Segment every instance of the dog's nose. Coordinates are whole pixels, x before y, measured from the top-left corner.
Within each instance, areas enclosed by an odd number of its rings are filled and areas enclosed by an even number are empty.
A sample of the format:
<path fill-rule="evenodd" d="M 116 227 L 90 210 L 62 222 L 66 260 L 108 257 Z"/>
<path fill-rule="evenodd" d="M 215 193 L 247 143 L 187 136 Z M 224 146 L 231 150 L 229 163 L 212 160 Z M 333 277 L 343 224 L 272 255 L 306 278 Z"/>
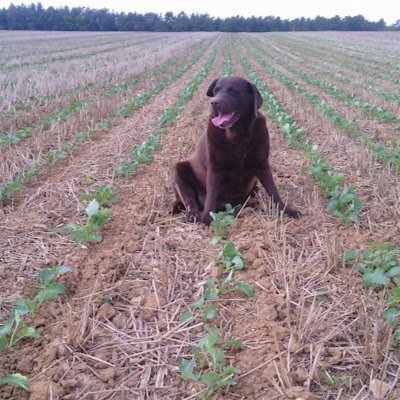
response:
<path fill-rule="evenodd" d="M 214 107 L 218 107 L 220 105 L 220 101 L 218 99 L 215 99 L 211 100 L 211 105 Z"/>

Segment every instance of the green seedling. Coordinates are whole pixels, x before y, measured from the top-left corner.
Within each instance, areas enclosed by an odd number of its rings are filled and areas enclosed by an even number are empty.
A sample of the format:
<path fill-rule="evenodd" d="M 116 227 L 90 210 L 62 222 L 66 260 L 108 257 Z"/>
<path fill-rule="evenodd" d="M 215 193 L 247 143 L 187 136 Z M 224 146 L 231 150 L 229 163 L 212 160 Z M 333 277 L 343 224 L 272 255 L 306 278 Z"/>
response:
<path fill-rule="evenodd" d="M 336 377 L 332 375 L 326 370 L 324 372 L 323 370 L 322 376 L 325 381 L 331 388 L 332 389 L 338 389 L 338 388 L 340 385 L 340 380 Z"/>
<path fill-rule="evenodd" d="M 0 326 L 0 349 L 7 347 L 14 347 L 21 339 L 36 338 L 40 338 L 39 334 L 33 327 L 25 325 L 24 318 L 29 314 L 34 318 L 41 303 L 50 300 L 55 300 L 60 294 L 64 293 L 65 288 L 64 283 L 56 282 L 56 278 L 61 275 L 71 271 L 71 268 L 61 265 L 52 268 L 42 270 L 39 275 L 39 282 L 42 288 L 37 293 L 33 299 L 17 298 L 13 309 L 10 314 L 10 319 Z M 10 374 L 5 376 L 0 377 L 0 385 L 10 384 L 18 386 L 25 390 L 30 390 L 30 384 L 29 380 L 26 376 L 19 374 Z"/>
<path fill-rule="evenodd" d="M 202 318 L 204 322 L 208 322 L 212 320 L 215 315 L 215 312 L 218 306 L 218 302 L 210 303 L 218 298 L 219 294 L 219 289 L 216 284 L 215 278 L 209 278 L 205 283 L 205 288 L 204 295 L 197 301 L 193 305 L 193 307 L 202 311 Z"/>
<path fill-rule="evenodd" d="M 112 212 L 109 208 L 105 208 L 100 212 L 100 206 L 99 202 L 94 198 L 87 206 L 85 211 L 88 217 L 87 224 L 82 226 L 75 223 L 69 223 L 66 228 L 67 231 L 71 236 L 74 241 L 79 244 L 82 244 L 90 242 L 100 242 L 103 238 L 97 233 L 100 227 L 110 220 L 112 216 Z"/>
<path fill-rule="evenodd" d="M 4 202 L 8 200 L 9 200 L 10 197 L 12 192 L 15 191 L 22 189 L 23 185 L 20 175 L 16 174 L 13 178 L 12 182 L 4 184 L 0 183 L 0 202 Z"/>
<path fill-rule="evenodd" d="M 397 257 L 400 252 L 393 244 L 387 242 L 383 243 L 373 242 L 367 249 L 359 250 L 346 250 L 342 257 L 343 264 L 351 261 L 358 260 L 358 262 L 354 264 L 353 269 L 355 271 L 363 271 L 363 282 L 366 287 L 371 288 L 382 286 L 388 286 L 392 278 L 396 286 L 400 286 L 400 264 Z"/>
<path fill-rule="evenodd" d="M 47 300 L 54 300 L 61 294 L 64 292 L 64 285 L 54 280 L 60 275 L 71 271 L 72 270 L 68 267 L 60 265 L 49 269 L 45 269 L 39 273 L 39 282 L 42 288 L 33 299 L 17 298 L 14 307 L 11 312 L 11 319 L 4 324 L 0 326 L 0 349 L 6 347 L 12 347 L 20 340 L 26 338 L 36 338 L 40 336 L 33 327 L 26 327 L 22 318 L 29 313 L 34 318 L 40 304 Z"/>
<path fill-rule="evenodd" d="M 244 269 L 245 265 L 243 255 L 237 250 L 235 245 L 231 242 L 226 242 L 223 248 L 217 257 L 217 263 L 223 268 L 227 275 L 221 285 L 220 292 L 224 291 L 229 284 L 234 290 L 239 291 L 245 294 L 249 297 L 252 297 L 254 294 L 254 289 L 249 283 L 245 282 L 240 282 L 236 283 L 234 280 L 234 272 L 238 270 Z"/>
<path fill-rule="evenodd" d="M 233 377 L 240 372 L 236 367 L 224 365 L 226 357 L 223 348 L 231 346 L 242 347 L 243 343 L 239 341 L 229 341 L 221 343 L 219 328 L 205 325 L 207 332 L 201 339 L 198 345 L 193 351 L 194 359 L 190 360 L 183 360 L 179 368 L 182 378 L 186 380 L 192 380 L 196 382 L 206 384 L 207 388 L 202 397 L 207 399 L 216 393 L 219 389 L 228 387 L 237 384 Z"/>
<path fill-rule="evenodd" d="M 81 202 L 86 201 L 96 200 L 101 208 L 117 201 L 118 197 L 115 192 L 117 190 L 113 186 L 109 184 L 105 184 L 96 190 L 91 193 L 82 195 L 78 198 Z"/>
<path fill-rule="evenodd" d="M 230 48 L 231 37 L 229 34 L 226 38 L 225 47 L 225 56 L 223 74 L 224 76 L 228 76 L 232 74 L 232 61 L 231 57 Z"/>
<path fill-rule="evenodd" d="M 217 243 L 223 239 L 227 239 L 229 232 L 227 227 L 235 225 L 235 219 L 241 208 L 241 205 L 238 205 L 233 208 L 230 204 L 226 204 L 226 211 L 221 211 L 217 213 L 210 212 L 212 219 L 211 226 L 213 230 L 216 237 L 214 237 L 211 243 L 213 245 Z"/>
<path fill-rule="evenodd" d="M 20 139 L 16 136 L 11 135 L 7 135 L 0 133 L 0 149 L 9 146 L 10 144 L 14 144 L 20 141 Z"/>
<path fill-rule="evenodd" d="M 348 385 L 351 379 L 351 376 L 347 375 L 337 377 L 333 375 L 326 370 L 324 370 L 321 375 L 323 380 L 326 382 L 331 389 L 335 390 L 339 389 L 339 387 L 344 385 Z"/>
<path fill-rule="evenodd" d="M 385 312 L 385 316 L 388 322 L 396 326 L 395 335 L 395 340 L 400 342 L 400 263 L 398 256 L 400 253 L 400 249 L 395 247 L 393 244 L 387 242 L 381 243 L 377 242 L 373 242 L 367 249 L 359 250 L 350 249 L 345 251 L 341 258 L 344 265 L 345 264 L 353 261 L 353 270 L 363 272 L 362 280 L 365 287 L 370 288 L 385 288 L 384 292 L 387 296 L 388 308 Z"/>
<path fill-rule="evenodd" d="M 333 215 L 342 219 L 347 222 L 359 223 L 360 219 L 360 214 L 362 207 L 362 202 L 355 193 L 353 187 L 348 185 L 341 189 L 338 187 L 335 188 L 332 193 L 331 199 L 327 207 L 328 211 L 332 212 Z"/>

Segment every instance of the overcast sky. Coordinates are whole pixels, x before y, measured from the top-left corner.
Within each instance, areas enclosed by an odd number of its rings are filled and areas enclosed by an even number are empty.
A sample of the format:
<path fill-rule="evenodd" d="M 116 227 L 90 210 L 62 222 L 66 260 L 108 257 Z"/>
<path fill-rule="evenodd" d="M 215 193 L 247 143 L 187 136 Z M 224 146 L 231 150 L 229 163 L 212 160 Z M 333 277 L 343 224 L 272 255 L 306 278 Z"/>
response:
<path fill-rule="evenodd" d="M 378 21 L 382 17 L 389 26 L 400 19 L 400 0 L 332 0 L 328 1 L 320 0 L 242 0 L 236 1 L 226 0 L 113 0 L 41 0 L 44 7 L 52 6 L 57 7 L 66 5 L 73 7 L 107 8 L 115 11 L 136 12 L 140 13 L 151 12 L 163 14 L 169 10 L 177 14 L 182 11 L 188 14 L 195 13 L 207 13 L 211 16 L 224 18 L 239 15 L 246 17 L 255 16 L 278 16 L 284 19 L 294 19 L 301 16 L 313 18 L 319 15 L 326 17 L 332 17 L 336 15 L 342 17 L 362 14 L 368 21 Z M 19 1 L 0 0 L 0 8 L 8 7 L 10 3 L 16 4 L 23 4 L 37 3 L 38 0 Z"/>

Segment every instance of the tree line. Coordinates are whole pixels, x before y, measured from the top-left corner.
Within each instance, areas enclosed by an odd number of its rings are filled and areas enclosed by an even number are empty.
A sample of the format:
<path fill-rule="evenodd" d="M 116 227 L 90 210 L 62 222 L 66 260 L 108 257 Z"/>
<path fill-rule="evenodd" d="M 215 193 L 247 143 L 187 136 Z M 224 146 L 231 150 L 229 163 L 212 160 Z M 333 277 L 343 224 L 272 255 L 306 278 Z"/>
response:
<path fill-rule="evenodd" d="M 194 14 L 188 15 L 184 12 L 174 15 L 171 11 L 164 14 L 149 13 L 141 14 L 135 12 L 121 13 L 112 12 L 107 9 L 94 9 L 82 7 L 75 7 L 71 8 L 67 6 L 59 8 L 49 7 L 45 9 L 41 3 L 33 4 L 27 5 L 11 5 L 7 8 L 0 9 L 0 30 L 45 30 L 68 31 L 163 31 L 167 32 L 200 31 L 245 32 L 294 31 L 315 31 L 328 30 L 363 31 L 378 31 L 397 28 L 396 24 L 389 28 L 383 19 L 376 22 L 371 22 L 365 19 L 362 15 L 341 17 L 337 16 L 330 18 L 318 16 L 313 19 L 303 17 L 292 20 L 283 19 L 273 16 L 244 18 L 239 16 L 222 19 L 212 17 L 207 14 Z"/>

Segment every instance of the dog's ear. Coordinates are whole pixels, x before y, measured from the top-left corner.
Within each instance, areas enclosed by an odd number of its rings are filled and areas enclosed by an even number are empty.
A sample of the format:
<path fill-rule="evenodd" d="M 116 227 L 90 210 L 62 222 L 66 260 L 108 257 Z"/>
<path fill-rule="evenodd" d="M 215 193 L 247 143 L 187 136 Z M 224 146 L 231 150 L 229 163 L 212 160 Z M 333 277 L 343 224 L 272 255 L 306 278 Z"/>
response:
<path fill-rule="evenodd" d="M 256 86 L 252 83 L 250 83 L 251 91 L 253 96 L 254 110 L 255 115 L 257 118 L 258 114 L 257 112 L 259 108 L 260 109 L 263 104 L 263 99 L 259 91 Z"/>
<path fill-rule="evenodd" d="M 210 97 L 214 97 L 213 90 L 215 86 L 219 79 L 215 79 L 211 84 L 208 89 L 207 92 L 207 96 Z"/>

